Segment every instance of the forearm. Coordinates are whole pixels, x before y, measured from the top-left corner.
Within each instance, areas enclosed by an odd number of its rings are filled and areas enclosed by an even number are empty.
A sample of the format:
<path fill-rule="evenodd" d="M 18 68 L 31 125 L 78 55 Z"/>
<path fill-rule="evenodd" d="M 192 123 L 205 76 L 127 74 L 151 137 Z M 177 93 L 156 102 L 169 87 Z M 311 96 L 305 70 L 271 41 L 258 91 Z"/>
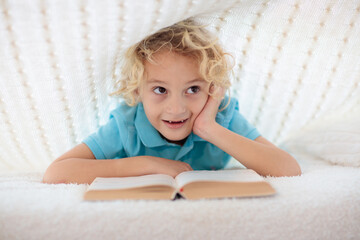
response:
<path fill-rule="evenodd" d="M 288 153 L 274 146 L 263 144 L 246 138 L 216 124 L 207 135 L 207 140 L 215 145 L 233 157 L 246 167 L 254 170 L 261 175 L 266 176 L 268 175 L 273 176 L 291 176 L 300 175 L 301 171 L 299 166 L 295 159 Z"/>
<path fill-rule="evenodd" d="M 151 173 L 149 168 L 140 160 L 145 157 L 134 157 L 130 158 L 107 160 L 86 159 L 74 158 L 65 159 L 63 160 L 54 162 L 49 166 L 44 175 L 43 180 L 44 183 L 76 183 L 80 184 L 85 183 L 90 183 L 97 177 L 115 177 L 134 176 L 143 175 Z"/>

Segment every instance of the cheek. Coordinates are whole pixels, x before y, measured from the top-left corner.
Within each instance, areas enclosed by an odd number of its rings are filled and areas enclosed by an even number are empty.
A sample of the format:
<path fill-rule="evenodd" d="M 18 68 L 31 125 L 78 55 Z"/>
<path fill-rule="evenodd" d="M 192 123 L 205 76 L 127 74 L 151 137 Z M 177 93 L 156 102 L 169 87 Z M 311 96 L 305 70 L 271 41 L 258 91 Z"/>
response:
<path fill-rule="evenodd" d="M 153 106 L 152 104 L 145 104 L 143 103 L 145 113 L 149 120 L 152 118 L 156 115 L 156 111 L 154 110 L 156 110 Z"/>
<path fill-rule="evenodd" d="M 142 102 L 145 114 L 149 120 L 150 122 L 153 117 L 154 115 L 154 108 L 152 103 L 151 105 L 151 102 L 147 100 L 147 98 L 143 96 L 141 100 L 141 102 Z"/>
<path fill-rule="evenodd" d="M 200 114 L 201 110 L 202 111 L 206 104 L 208 99 L 208 95 L 206 94 L 205 96 L 205 93 L 202 97 L 197 100 L 192 102 L 191 104 L 193 107 L 193 112 L 196 116 Z M 196 102 L 196 104 L 193 103 Z"/>

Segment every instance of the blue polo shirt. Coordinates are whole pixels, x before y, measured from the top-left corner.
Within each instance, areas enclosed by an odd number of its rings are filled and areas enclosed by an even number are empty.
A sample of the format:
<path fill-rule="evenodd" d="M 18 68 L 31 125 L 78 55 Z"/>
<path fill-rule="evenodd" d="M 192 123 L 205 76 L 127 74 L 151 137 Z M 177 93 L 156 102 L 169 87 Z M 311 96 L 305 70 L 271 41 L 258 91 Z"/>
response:
<path fill-rule="evenodd" d="M 201 138 L 193 133 L 190 134 L 182 146 L 172 143 L 167 142 L 151 124 L 146 117 L 142 103 L 134 107 L 130 107 L 123 103 L 111 112 L 108 123 L 100 127 L 98 131 L 89 136 L 83 141 L 91 150 L 97 159 L 112 159 L 139 156 L 153 156 L 182 161 L 188 163 L 195 170 L 212 170 L 224 168 L 230 159 L 229 155 L 217 147 Z M 259 132 L 239 113 L 238 101 L 232 97 L 230 103 L 225 110 L 218 113 L 215 120 L 222 126 L 247 138 L 253 140 L 260 136 Z"/>

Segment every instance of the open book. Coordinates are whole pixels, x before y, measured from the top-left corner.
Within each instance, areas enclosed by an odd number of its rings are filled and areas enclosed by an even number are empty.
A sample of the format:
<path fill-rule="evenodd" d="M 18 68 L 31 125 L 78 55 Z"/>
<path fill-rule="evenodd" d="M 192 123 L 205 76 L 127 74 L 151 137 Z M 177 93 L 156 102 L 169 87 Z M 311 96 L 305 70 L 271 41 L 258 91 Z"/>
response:
<path fill-rule="evenodd" d="M 190 171 L 179 174 L 175 179 L 169 175 L 161 174 L 156 174 L 132 177 L 96 178 L 89 186 L 84 196 L 84 200 L 104 200 L 127 199 L 174 199 L 177 194 L 187 199 L 215 198 L 257 196 L 273 195 L 275 191 L 270 184 L 254 171 L 249 169 L 237 169 L 235 170 L 199 171 Z"/>

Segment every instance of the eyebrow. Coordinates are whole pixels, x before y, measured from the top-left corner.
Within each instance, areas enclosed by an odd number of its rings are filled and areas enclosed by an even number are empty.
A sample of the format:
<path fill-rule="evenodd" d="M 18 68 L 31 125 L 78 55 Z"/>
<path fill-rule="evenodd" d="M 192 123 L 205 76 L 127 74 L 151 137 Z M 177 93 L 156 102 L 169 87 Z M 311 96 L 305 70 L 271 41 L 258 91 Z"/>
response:
<path fill-rule="evenodd" d="M 150 84 L 155 83 L 160 83 L 164 84 L 166 82 L 164 81 L 163 81 L 155 79 L 151 79 L 146 82 L 148 83 L 152 83 Z"/>
<path fill-rule="evenodd" d="M 205 80 L 199 78 L 192 80 L 186 83 L 189 84 L 193 84 L 197 82 L 205 82 Z"/>
<path fill-rule="evenodd" d="M 151 79 L 147 81 L 148 83 L 153 84 L 153 83 L 166 84 L 166 82 L 161 80 L 155 79 Z M 200 78 L 195 78 L 197 79 L 194 79 L 186 83 L 187 84 L 193 84 L 199 82 L 203 82 L 204 80 Z"/>

